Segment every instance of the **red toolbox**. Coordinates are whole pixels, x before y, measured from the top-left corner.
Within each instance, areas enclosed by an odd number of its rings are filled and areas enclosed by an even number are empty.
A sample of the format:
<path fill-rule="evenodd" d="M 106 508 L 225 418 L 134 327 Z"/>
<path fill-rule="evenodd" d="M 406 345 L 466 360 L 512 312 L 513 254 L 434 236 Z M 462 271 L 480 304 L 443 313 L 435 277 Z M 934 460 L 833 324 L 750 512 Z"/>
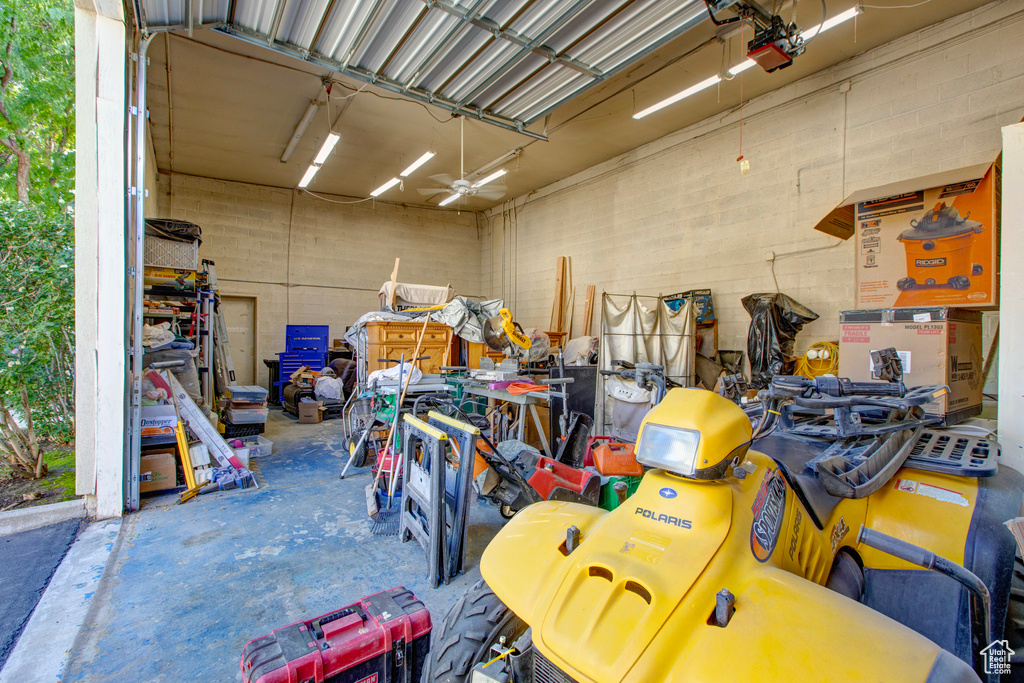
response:
<path fill-rule="evenodd" d="M 242 680 L 247 683 L 412 683 L 420 681 L 429 650 L 431 622 L 428 610 L 409 590 L 400 587 L 367 596 L 356 603 L 305 622 L 297 622 L 275 630 L 269 635 L 252 640 L 243 649 L 241 662 Z"/>

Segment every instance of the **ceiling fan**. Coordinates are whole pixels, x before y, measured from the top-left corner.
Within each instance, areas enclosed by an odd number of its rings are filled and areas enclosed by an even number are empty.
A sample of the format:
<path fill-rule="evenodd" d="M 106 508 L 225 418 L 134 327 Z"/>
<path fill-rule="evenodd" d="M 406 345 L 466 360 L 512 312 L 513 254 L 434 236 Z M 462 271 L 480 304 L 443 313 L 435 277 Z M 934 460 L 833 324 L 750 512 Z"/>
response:
<path fill-rule="evenodd" d="M 460 117 L 460 176 L 457 180 L 448 174 L 438 174 L 428 177 L 439 186 L 417 188 L 420 194 L 426 196 L 432 196 L 442 193 L 450 194 L 439 202 L 439 206 L 445 206 L 457 200 L 463 201 L 470 197 L 477 197 L 491 201 L 505 196 L 507 189 L 505 185 L 492 183 L 507 172 L 503 167 L 479 180 L 467 179 L 464 169 L 464 125 L 465 117 Z"/>

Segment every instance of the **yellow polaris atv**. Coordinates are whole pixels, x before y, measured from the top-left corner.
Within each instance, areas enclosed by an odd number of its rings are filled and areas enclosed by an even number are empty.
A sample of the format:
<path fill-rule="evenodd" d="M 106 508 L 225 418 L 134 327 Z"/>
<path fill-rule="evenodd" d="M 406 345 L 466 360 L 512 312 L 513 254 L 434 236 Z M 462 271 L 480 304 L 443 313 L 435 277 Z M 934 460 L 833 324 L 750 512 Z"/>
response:
<path fill-rule="evenodd" d="M 936 422 L 921 407 L 947 391 L 944 386 L 907 390 L 899 381 L 854 383 L 836 378 L 778 377 L 762 395 L 763 414 L 751 417 L 735 404 L 705 389 L 673 389 L 644 419 L 636 448 L 637 460 L 650 468 L 635 494 L 612 512 L 569 502 L 538 502 L 520 511 L 492 541 L 480 561 L 483 578 L 458 601 L 434 635 L 428 683 L 483 681 L 525 683 L 697 681 L 904 681 L 946 683 L 999 679 L 992 672 L 1010 666 L 1004 632 L 1016 544 L 1002 523 L 1018 515 L 1024 490 L 1024 476 L 997 465 L 997 443 L 927 428 Z"/>

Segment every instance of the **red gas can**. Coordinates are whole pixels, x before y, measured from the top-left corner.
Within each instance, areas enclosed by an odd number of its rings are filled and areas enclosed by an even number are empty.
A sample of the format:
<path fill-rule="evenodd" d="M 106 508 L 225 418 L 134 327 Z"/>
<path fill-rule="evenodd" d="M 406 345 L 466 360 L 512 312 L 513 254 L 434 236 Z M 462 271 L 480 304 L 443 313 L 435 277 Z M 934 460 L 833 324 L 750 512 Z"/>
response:
<path fill-rule="evenodd" d="M 409 590 L 399 587 L 366 597 L 356 603 L 306 622 L 297 622 L 275 630 L 269 635 L 249 641 L 243 649 L 241 664 L 242 678 L 245 683 L 414 683 L 420 681 L 429 648 L 431 621 L 428 610 Z"/>

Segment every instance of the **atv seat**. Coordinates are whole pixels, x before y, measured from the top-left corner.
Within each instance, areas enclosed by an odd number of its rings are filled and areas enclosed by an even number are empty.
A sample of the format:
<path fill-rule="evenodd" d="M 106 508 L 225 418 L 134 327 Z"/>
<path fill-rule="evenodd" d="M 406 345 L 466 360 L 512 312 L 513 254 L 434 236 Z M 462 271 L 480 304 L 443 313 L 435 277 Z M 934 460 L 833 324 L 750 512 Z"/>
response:
<path fill-rule="evenodd" d="M 758 440 L 753 444 L 752 448 L 774 459 L 780 466 L 783 473 L 818 529 L 822 529 L 824 523 L 838 503 L 843 499 L 829 494 L 817 473 L 807 467 L 807 462 L 824 453 L 832 442 L 814 440 L 782 433 L 776 433 Z"/>

